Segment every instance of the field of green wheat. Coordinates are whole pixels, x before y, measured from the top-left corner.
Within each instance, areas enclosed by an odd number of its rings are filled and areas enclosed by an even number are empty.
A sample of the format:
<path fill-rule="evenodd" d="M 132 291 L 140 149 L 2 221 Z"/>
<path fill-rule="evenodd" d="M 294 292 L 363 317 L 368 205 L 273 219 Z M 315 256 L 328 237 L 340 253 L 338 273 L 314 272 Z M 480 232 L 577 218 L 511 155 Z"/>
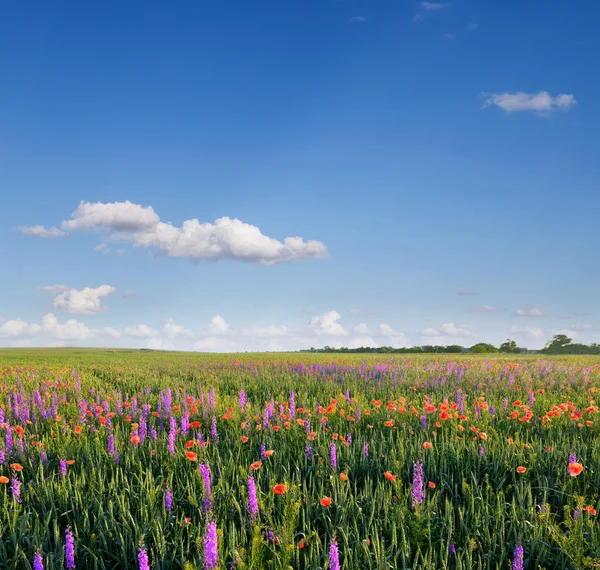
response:
<path fill-rule="evenodd" d="M 0 567 L 7 570 L 110 569 L 419 569 L 600 568 L 600 424 L 598 413 L 600 359 L 581 357 L 398 357 L 289 354 L 205 355 L 136 351 L 18 350 L 0 352 Z"/>

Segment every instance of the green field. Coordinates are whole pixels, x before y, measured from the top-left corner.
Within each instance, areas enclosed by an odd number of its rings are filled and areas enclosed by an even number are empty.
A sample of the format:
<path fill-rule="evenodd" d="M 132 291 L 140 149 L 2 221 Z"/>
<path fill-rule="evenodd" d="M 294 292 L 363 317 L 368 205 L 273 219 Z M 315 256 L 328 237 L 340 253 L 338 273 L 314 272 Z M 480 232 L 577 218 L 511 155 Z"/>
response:
<path fill-rule="evenodd" d="M 600 532 L 595 511 L 600 509 L 600 429 L 597 406 L 600 371 L 599 357 L 487 356 L 412 356 L 300 354 L 211 354 L 63 349 L 0 350 L 1 475 L 0 568 L 17 570 L 33 568 L 36 553 L 46 569 L 75 567 L 105 569 L 143 568 L 146 554 L 151 568 L 237 568 L 241 569 L 334 568 L 357 569 L 512 568 L 515 552 L 522 545 L 525 568 L 600 568 Z M 67 528 L 74 538 L 72 553 L 66 547 Z M 216 545 L 209 535 L 216 525 Z"/>

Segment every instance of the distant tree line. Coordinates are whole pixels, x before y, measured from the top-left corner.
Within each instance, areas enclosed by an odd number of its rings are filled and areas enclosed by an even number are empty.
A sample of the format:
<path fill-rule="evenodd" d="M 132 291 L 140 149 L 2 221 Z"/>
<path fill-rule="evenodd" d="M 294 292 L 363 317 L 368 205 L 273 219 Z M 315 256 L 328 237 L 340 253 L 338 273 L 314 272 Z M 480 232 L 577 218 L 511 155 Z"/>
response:
<path fill-rule="evenodd" d="M 548 342 L 543 349 L 533 351 L 517 345 L 516 341 L 508 339 L 498 347 L 488 343 L 481 342 L 469 347 L 464 347 L 460 345 L 430 345 L 396 348 L 387 346 L 377 347 L 364 347 L 352 348 L 342 347 L 338 348 L 327 346 L 320 348 L 311 348 L 299 352 L 324 353 L 369 353 L 402 354 L 443 353 L 460 353 L 467 352 L 479 354 L 492 353 L 511 353 L 515 354 L 522 353 L 561 354 L 600 354 L 600 344 L 594 343 L 590 345 L 575 343 L 570 338 L 563 334 L 557 334 Z"/>

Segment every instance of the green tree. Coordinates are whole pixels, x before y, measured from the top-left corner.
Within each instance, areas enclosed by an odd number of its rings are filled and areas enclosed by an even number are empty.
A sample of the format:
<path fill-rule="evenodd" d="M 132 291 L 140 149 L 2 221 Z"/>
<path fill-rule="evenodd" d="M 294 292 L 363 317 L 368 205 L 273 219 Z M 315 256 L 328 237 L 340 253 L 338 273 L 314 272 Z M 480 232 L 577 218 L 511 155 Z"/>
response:
<path fill-rule="evenodd" d="M 498 348 L 490 343 L 481 342 L 476 344 L 471 347 L 471 352 L 476 353 L 498 353 Z"/>
<path fill-rule="evenodd" d="M 500 352 L 507 353 L 516 353 L 520 352 L 524 350 L 517 346 L 517 342 L 511 339 L 507 339 L 506 342 L 502 343 L 499 349 Z"/>
<path fill-rule="evenodd" d="M 569 347 L 572 343 L 572 339 L 564 334 L 557 334 L 546 344 L 543 350 L 548 353 L 560 353 L 567 352 Z"/>

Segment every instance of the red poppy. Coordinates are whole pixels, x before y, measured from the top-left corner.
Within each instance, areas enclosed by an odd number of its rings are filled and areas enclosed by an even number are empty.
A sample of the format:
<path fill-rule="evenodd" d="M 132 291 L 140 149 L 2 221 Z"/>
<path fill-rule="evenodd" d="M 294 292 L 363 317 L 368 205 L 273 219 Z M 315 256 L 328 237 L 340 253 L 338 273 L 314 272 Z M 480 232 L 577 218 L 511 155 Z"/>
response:
<path fill-rule="evenodd" d="M 278 495 L 282 495 L 286 493 L 287 491 L 287 489 L 285 485 L 283 484 L 276 484 L 273 488 L 273 492 Z"/>
<path fill-rule="evenodd" d="M 320 501 L 321 506 L 325 507 L 329 507 L 331 504 L 332 500 L 330 497 L 324 496 Z"/>

